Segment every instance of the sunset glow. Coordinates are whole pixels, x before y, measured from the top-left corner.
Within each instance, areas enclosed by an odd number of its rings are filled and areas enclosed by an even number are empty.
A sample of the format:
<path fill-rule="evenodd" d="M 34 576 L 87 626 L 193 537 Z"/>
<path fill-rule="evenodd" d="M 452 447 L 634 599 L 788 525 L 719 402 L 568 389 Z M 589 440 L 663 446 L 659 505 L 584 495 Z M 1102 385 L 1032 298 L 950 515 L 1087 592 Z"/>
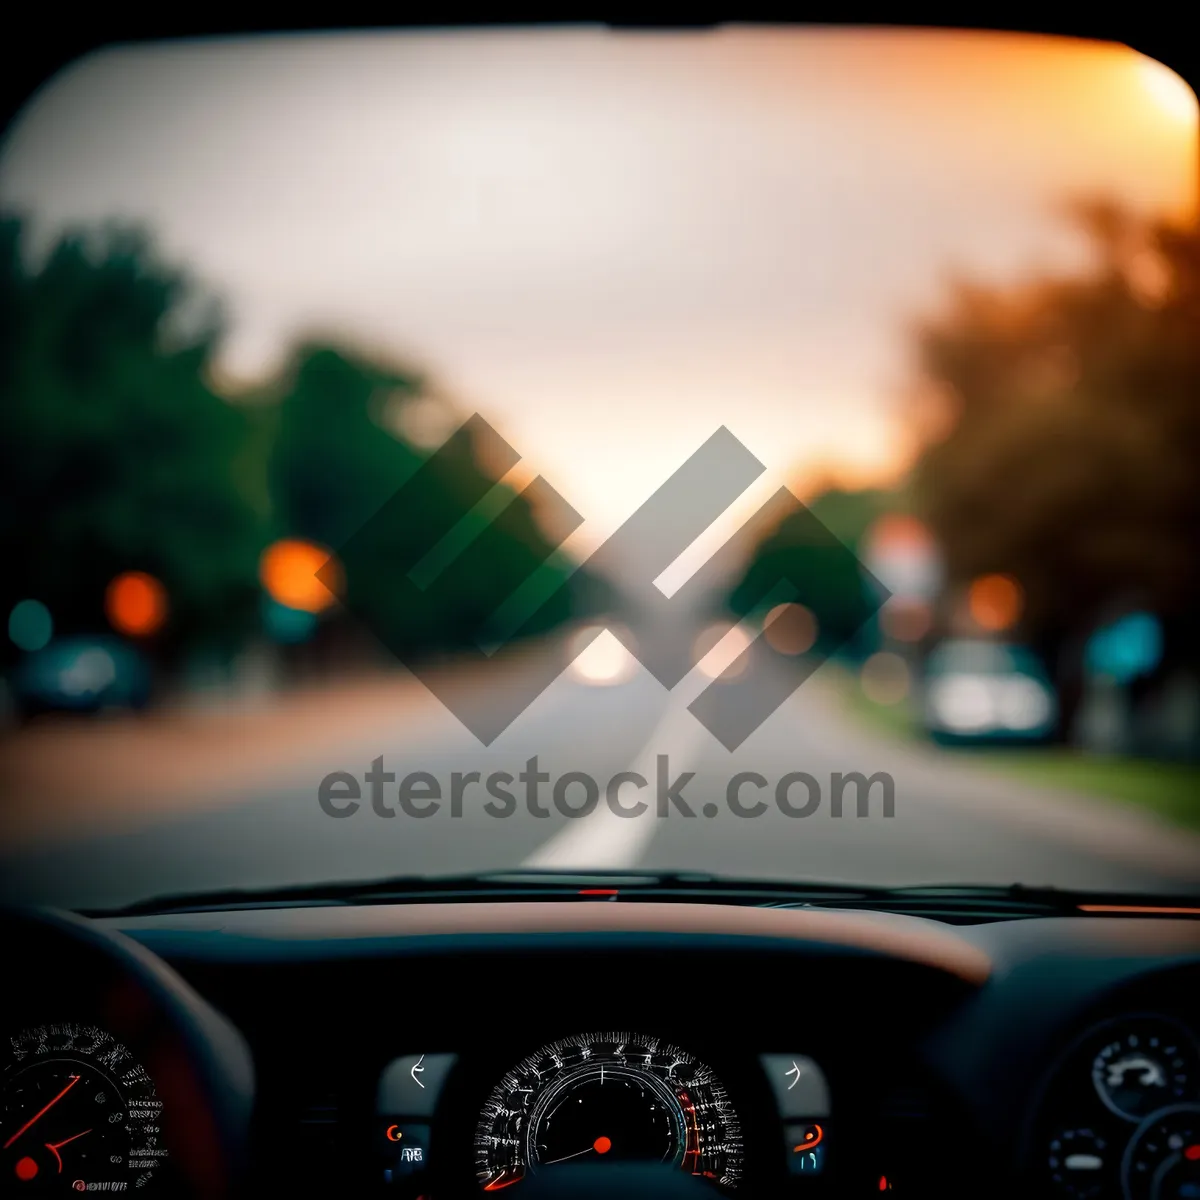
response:
<path fill-rule="evenodd" d="M 1194 128 L 1198 125 L 1198 108 L 1197 97 L 1185 80 L 1162 64 L 1150 59 L 1145 59 L 1138 63 L 1139 77 L 1149 96 L 1167 118 Z"/>
<path fill-rule="evenodd" d="M 226 301 L 232 318 L 220 369 L 244 381 L 276 368 L 297 335 L 325 330 L 414 364 L 469 413 L 478 410 L 522 453 L 524 477 L 541 472 L 586 519 L 574 541 L 596 545 L 722 424 L 763 461 L 774 487 L 861 486 L 894 481 L 915 453 L 915 420 L 899 401 L 912 381 L 911 323 L 942 302 L 951 272 L 1001 283 L 1080 264 L 1080 239 L 1061 217 L 1067 199 L 1109 194 L 1137 211 L 1181 215 L 1196 207 L 1197 104 L 1188 86 L 1169 69 L 1122 46 L 1069 39 L 953 31 L 735 27 L 694 35 L 563 29 L 348 35 L 116 48 L 75 64 L 39 95 L 16 126 L 0 166 L 0 200 L 38 213 L 45 231 L 82 220 L 139 219 Z M 446 409 L 413 404 L 396 426 L 422 446 L 445 435 Z"/>

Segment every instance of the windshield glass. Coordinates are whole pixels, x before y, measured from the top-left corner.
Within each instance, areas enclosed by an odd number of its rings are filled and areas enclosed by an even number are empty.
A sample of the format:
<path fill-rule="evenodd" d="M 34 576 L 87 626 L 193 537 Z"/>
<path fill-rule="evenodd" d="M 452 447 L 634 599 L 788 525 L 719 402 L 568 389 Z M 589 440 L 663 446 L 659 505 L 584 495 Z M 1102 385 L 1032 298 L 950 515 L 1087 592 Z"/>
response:
<path fill-rule="evenodd" d="M 673 869 L 747 878 L 881 884 L 992 883 L 1184 894 L 1200 885 L 1200 262 L 1196 97 L 1169 69 L 1120 45 L 980 32 L 725 27 L 677 34 L 565 28 L 312 35 L 111 47 L 72 64 L 35 95 L 8 131 L 0 160 L 4 322 L 0 349 L 5 725 L 0 747 L 2 896 L 101 908 L 168 893 L 531 867 Z"/>

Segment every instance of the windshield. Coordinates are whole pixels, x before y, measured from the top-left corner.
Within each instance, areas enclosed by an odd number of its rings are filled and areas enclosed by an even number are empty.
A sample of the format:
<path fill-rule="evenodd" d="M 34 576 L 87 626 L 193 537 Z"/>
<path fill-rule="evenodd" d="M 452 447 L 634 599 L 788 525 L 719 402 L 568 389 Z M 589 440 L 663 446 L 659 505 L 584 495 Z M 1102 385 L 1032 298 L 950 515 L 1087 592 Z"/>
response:
<path fill-rule="evenodd" d="M 943 31 L 753 28 L 648 33 L 576 27 L 285 36 L 112 47 L 75 62 L 39 91 L 8 131 L 0 160 L 4 681 L 0 871 L 4 898 L 104 907 L 171 893 L 523 868 L 675 870 L 748 878 L 880 885 L 978 883 L 1184 894 L 1200 886 L 1200 253 L 1196 97 L 1171 70 L 1121 45 Z"/>

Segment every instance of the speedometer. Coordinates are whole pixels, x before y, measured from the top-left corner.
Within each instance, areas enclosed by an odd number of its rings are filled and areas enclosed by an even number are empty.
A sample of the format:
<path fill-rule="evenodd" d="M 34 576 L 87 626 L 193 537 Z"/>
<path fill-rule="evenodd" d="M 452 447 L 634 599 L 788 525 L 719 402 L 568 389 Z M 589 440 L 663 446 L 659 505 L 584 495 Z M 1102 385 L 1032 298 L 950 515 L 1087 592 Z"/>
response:
<path fill-rule="evenodd" d="M 1 1078 L 3 1107 L 0 1111 L 0 1192 L 6 1195 L 65 1195 L 81 1191 L 123 1191 L 150 1186 L 166 1153 L 160 1138 L 161 1105 L 150 1077 L 127 1048 L 102 1029 L 89 1025 L 67 1023 L 38 1026 L 21 1032 L 11 1039 L 7 1066 Z"/>
<path fill-rule="evenodd" d="M 681 1049 L 649 1036 L 619 1032 L 574 1035 L 541 1048 L 511 1069 L 492 1091 L 482 1110 L 475 1137 L 476 1175 L 484 1191 L 498 1191 L 554 1164 L 623 1161 L 660 1162 L 709 1179 L 730 1190 L 737 1188 L 742 1176 L 743 1146 L 739 1120 L 727 1093 L 712 1069 Z"/>

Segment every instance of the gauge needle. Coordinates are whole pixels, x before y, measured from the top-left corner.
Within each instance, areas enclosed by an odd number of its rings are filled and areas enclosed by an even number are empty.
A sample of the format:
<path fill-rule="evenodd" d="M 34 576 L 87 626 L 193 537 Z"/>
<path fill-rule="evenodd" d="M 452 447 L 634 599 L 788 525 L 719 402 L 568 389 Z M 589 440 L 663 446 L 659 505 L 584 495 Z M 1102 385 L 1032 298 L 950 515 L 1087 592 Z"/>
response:
<path fill-rule="evenodd" d="M 507 1179 L 500 1177 L 485 1185 L 483 1191 L 496 1191 L 512 1185 L 521 1181 L 521 1175 L 516 1177 Z"/>
<path fill-rule="evenodd" d="M 39 1111 L 31 1118 L 5 1142 L 3 1148 L 7 1149 L 28 1130 L 47 1112 L 66 1095 L 79 1080 L 80 1076 L 72 1075 L 67 1085 Z"/>
<path fill-rule="evenodd" d="M 555 1160 L 550 1160 L 542 1165 L 551 1165 L 572 1159 L 593 1151 L 603 1155 L 608 1152 L 612 1144 L 608 1137 L 601 1136 L 596 1139 L 592 1145 L 582 1150 Z"/>
<path fill-rule="evenodd" d="M 57 1143 L 53 1144 L 46 1143 L 44 1147 L 53 1154 L 58 1164 L 58 1173 L 62 1174 L 63 1166 L 62 1160 L 58 1152 L 60 1148 L 93 1131 L 89 1129 Z"/>

